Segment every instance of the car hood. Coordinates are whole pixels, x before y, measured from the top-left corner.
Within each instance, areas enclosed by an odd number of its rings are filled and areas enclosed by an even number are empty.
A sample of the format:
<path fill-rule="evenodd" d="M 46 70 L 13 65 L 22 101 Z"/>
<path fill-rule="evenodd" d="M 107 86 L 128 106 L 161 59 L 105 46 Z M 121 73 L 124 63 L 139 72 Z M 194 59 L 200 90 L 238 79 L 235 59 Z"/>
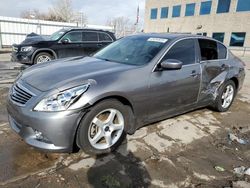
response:
<path fill-rule="evenodd" d="M 26 37 L 24 41 L 20 43 L 22 44 L 20 45 L 28 45 L 37 44 L 42 42 L 46 42 L 50 41 L 49 38 L 39 35 L 38 36 Z"/>
<path fill-rule="evenodd" d="M 69 87 L 73 87 L 81 84 L 89 80 L 95 80 L 99 75 L 100 77 L 111 74 L 115 72 L 125 71 L 133 68 L 134 66 L 102 60 L 90 57 L 77 57 L 73 58 L 48 62 L 43 64 L 39 64 L 31 67 L 25 70 L 20 78 L 20 79 L 24 81 L 33 87 L 41 91 L 47 91 L 53 89 L 60 89 Z"/>

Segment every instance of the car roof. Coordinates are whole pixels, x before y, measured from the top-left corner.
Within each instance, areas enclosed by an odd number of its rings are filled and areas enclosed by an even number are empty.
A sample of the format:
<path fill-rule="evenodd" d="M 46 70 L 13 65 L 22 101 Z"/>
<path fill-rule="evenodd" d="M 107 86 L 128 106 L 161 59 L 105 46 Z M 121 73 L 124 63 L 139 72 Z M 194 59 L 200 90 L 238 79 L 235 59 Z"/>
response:
<path fill-rule="evenodd" d="M 67 31 L 84 31 L 82 30 L 87 31 L 95 31 L 104 32 L 113 33 L 113 32 L 106 30 L 99 29 L 85 28 L 63 28 Z"/>
<path fill-rule="evenodd" d="M 212 38 L 200 35 L 191 34 L 185 33 L 140 33 L 135 35 L 141 36 L 139 35 L 144 36 L 153 37 L 166 38 L 171 40 L 172 39 L 188 38 L 201 38 L 213 40 Z"/>

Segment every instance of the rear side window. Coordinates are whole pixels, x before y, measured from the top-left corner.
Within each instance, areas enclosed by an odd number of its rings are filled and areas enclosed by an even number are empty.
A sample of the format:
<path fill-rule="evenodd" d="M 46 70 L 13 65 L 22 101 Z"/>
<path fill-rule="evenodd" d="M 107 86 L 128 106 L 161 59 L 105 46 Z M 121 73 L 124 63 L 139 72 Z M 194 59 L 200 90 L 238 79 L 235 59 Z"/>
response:
<path fill-rule="evenodd" d="M 108 34 L 104 33 L 98 33 L 99 35 L 99 41 L 104 42 L 112 42 L 112 40 L 110 36 Z"/>
<path fill-rule="evenodd" d="M 227 54 L 227 52 L 226 47 L 225 47 L 221 44 L 215 41 L 206 39 L 198 39 L 200 48 L 201 59 L 202 61 L 211 60 L 225 59 Z"/>
<path fill-rule="evenodd" d="M 180 61 L 184 64 L 182 65 L 194 64 L 195 62 L 195 41 L 192 39 L 185 39 L 176 43 L 167 53 L 164 57 L 163 60 L 171 59 L 175 59 Z"/>
<path fill-rule="evenodd" d="M 86 42 L 98 42 L 98 37 L 97 32 L 83 32 L 83 41 Z"/>

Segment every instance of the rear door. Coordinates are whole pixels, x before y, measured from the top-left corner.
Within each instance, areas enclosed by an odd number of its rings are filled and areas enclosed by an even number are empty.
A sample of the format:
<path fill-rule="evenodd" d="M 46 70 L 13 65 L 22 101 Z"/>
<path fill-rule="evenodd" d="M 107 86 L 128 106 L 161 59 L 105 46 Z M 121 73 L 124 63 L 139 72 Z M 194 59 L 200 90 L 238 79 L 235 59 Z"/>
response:
<path fill-rule="evenodd" d="M 196 51 L 197 51 L 195 39 L 190 38 L 188 39 L 183 39 L 174 44 L 159 63 L 165 60 L 170 59 L 176 59 L 182 62 L 184 64 L 180 70 L 169 70 L 153 71 L 151 75 L 150 82 L 150 93 L 149 93 L 151 101 L 150 103 L 149 116 L 150 119 L 157 119 L 174 114 L 179 113 L 193 104 L 197 102 L 197 99 L 200 85 L 201 73 L 200 65 L 197 61 Z"/>
<path fill-rule="evenodd" d="M 84 31 L 83 34 L 82 52 L 82 55 L 90 55 L 95 52 L 99 49 L 98 44 L 98 33 L 94 31 Z"/>
<path fill-rule="evenodd" d="M 82 32 L 80 31 L 71 31 L 67 33 L 59 40 L 59 42 L 53 46 L 53 48 L 56 52 L 58 54 L 58 58 L 63 58 L 67 57 L 80 56 L 82 53 Z M 65 40 L 66 38 L 68 42 L 66 43 L 61 42 L 64 40 Z"/>
<path fill-rule="evenodd" d="M 201 101 L 211 100 L 214 96 L 213 95 L 220 84 L 220 83 L 225 77 L 227 73 L 229 67 L 228 67 L 226 59 L 227 59 L 227 48 L 222 44 L 221 43 L 214 40 L 200 38 L 198 40 L 200 55 L 200 61 L 202 68 L 202 79 L 201 90 L 199 98 L 200 102 Z"/>

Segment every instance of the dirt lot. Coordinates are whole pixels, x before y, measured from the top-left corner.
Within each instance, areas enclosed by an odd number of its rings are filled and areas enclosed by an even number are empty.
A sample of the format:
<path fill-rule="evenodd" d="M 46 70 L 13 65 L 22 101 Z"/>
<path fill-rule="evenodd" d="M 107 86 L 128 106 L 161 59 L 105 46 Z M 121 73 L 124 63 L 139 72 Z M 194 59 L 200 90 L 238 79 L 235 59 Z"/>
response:
<path fill-rule="evenodd" d="M 244 58 L 247 63 L 247 76 L 245 81 L 244 88 L 240 91 L 229 112 L 225 113 L 217 113 L 207 109 L 201 109 L 139 129 L 134 135 L 128 136 L 120 148 L 115 152 L 109 155 L 98 157 L 89 156 L 81 151 L 74 154 L 54 154 L 41 152 L 27 145 L 9 128 L 5 106 L 5 98 L 8 92 L 8 88 L 20 69 L 20 65 L 7 62 L 0 62 L 0 181 L 0 187 L 30 187 L 34 188 L 61 187 L 250 187 L 250 176 L 242 174 L 234 173 L 234 168 L 242 166 L 246 167 L 250 167 L 250 143 L 240 144 L 236 142 L 230 142 L 228 135 L 231 133 L 245 140 L 250 139 L 250 62 L 249 58 Z M 223 168 L 214 168 L 219 166 Z"/>

